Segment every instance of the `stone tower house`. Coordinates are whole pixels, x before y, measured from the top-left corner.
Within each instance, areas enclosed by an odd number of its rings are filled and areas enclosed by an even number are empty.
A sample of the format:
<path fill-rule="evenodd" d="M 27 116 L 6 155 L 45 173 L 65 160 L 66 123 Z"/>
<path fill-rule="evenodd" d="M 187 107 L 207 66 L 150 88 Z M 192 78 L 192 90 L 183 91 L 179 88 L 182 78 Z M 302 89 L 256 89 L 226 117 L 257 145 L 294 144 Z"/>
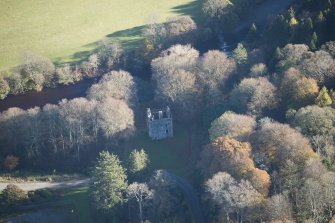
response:
<path fill-rule="evenodd" d="M 147 122 L 148 132 L 150 137 L 155 140 L 173 137 L 173 121 L 171 112 L 169 107 L 168 106 L 164 109 L 157 109 L 153 110 L 149 108 L 147 108 Z"/>

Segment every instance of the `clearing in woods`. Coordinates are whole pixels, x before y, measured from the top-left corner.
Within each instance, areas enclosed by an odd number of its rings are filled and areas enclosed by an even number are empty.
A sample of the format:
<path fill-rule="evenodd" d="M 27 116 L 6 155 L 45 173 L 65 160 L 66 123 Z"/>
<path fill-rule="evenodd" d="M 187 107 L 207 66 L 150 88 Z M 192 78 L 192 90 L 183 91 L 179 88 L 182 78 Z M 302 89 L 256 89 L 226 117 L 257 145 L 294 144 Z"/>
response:
<path fill-rule="evenodd" d="M 56 63 L 73 62 L 81 60 L 88 56 L 91 51 L 95 49 L 100 41 L 106 38 L 121 42 L 126 47 L 132 47 L 140 40 L 141 28 L 147 22 L 150 15 L 157 15 L 162 22 L 168 17 L 176 15 L 191 15 L 194 19 L 199 18 L 201 1 L 199 0 L 137 0 L 70 0 L 54 0 L 50 1 L 36 0 L 15 1 L 11 0 L 2 0 L 0 7 L 0 70 L 8 70 L 18 65 L 21 58 L 22 52 L 29 50 L 46 56 L 50 58 Z"/>

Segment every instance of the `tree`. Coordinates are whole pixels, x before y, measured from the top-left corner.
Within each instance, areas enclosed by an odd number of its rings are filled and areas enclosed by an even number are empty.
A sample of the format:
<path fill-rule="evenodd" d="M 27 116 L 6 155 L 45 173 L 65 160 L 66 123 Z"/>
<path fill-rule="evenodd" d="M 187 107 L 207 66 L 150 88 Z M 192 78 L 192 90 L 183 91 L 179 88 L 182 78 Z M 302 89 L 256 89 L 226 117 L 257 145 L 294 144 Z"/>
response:
<path fill-rule="evenodd" d="M 180 45 L 175 45 L 162 53 L 161 57 L 154 59 L 151 64 L 153 72 L 152 78 L 155 86 L 155 99 L 157 102 L 170 104 L 172 108 L 178 115 L 177 117 L 181 119 L 188 120 L 193 117 L 195 113 L 198 109 L 196 109 L 201 102 L 201 98 L 199 98 L 200 92 L 195 73 L 196 65 L 198 61 L 199 53 L 189 45 L 184 46 Z"/>
<path fill-rule="evenodd" d="M 13 184 L 8 184 L 10 185 L 7 185 L 0 195 L 0 203 L 6 207 L 12 207 L 16 205 L 20 204 L 28 199 L 28 197 L 25 191 L 24 191 L 20 188 L 17 186 Z"/>
<path fill-rule="evenodd" d="M 159 22 L 159 18 L 155 15 L 150 15 L 148 19 L 147 24 L 144 28 L 143 30 L 143 34 L 146 38 L 149 43 L 153 45 L 151 46 L 159 46 L 165 40 L 167 33 L 165 26 L 165 25 Z"/>
<path fill-rule="evenodd" d="M 320 90 L 319 94 L 315 100 L 315 102 L 318 106 L 322 107 L 326 107 L 331 105 L 333 103 L 331 98 L 326 87 L 325 86 Z"/>
<path fill-rule="evenodd" d="M 13 94 L 18 94 L 24 92 L 26 89 L 23 82 L 22 77 L 20 74 L 21 73 L 14 72 L 9 75 L 7 75 L 4 77 L 8 84 L 10 89 L 10 93 Z"/>
<path fill-rule="evenodd" d="M 47 139 L 46 146 L 46 147 L 50 149 L 50 154 L 59 154 L 60 151 L 64 152 L 65 150 L 65 132 L 63 127 L 62 129 L 62 125 L 58 125 L 62 122 L 59 111 L 60 111 L 59 107 L 57 105 L 47 104 L 43 107 L 42 120 L 43 124 L 44 122 L 44 129 L 43 133 L 46 134 L 43 136 Z"/>
<path fill-rule="evenodd" d="M 127 181 L 126 170 L 122 167 L 120 162 L 117 156 L 106 151 L 102 151 L 97 159 L 96 163 L 91 173 L 92 178 L 91 176 L 90 194 L 94 207 L 98 210 L 105 212 L 110 212 L 115 207 L 124 203 L 126 200 L 125 194 L 127 190 Z"/>
<path fill-rule="evenodd" d="M 335 110 L 329 107 L 324 107 L 322 108 L 318 106 L 308 106 L 298 110 L 293 117 L 291 124 L 295 127 L 299 128 L 304 135 L 311 137 L 319 135 L 334 135 L 334 126 L 335 114 Z"/>
<path fill-rule="evenodd" d="M 335 153 L 334 142 L 333 138 L 335 134 L 334 126 L 335 114 L 335 110 L 329 107 L 324 107 L 322 108 L 318 106 L 308 106 L 298 110 L 292 118 L 290 122 L 291 125 L 297 128 L 304 134 L 309 137 L 313 146 L 318 153 L 329 160 L 333 160 L 333 154 Z"/>
<path fill-rule="evenodd" d="M 12 170 L 16 168 L 19 163 L 19 158 L 15 156 L 11 155 L 10 155 L 6 156 L 6 157 L 4 161 L 4 166 L 6 169 L 11 171 Z"/>
<path fill-rule="evenodd" d="M 2 100 L 7 97 L 8 93 L 10 92 L 10 88 L 9 85 L 6 80 L 2 77 L 0 77 L 0 100 Z"/>
<path fill-rule="evenodd" d="M 209 88 L 216 88 L 220 89 L 224 86 L 225 82 L 233 73 L 235 69 L 235 64 L 233 60 L 229 59 L 227 55 L 223 52 L 216 50 L 210 50 L 204 54 L 200 61 L 201 73 L 199 74 L 200 76 L 201 81 Z"/>
<path fill-rule="evenodd" d="M 234 60 L 229 59 L 225 53 L 220 51 L 215 50 L 211 50 L 206 53 L 201 57 L 200 61 L 200 67 L 201 71 L 198 74 L 200 80 L 202 85 L 205 89 L 205 93 L 207 94 L 208 100 L 212 100 L 214 103 L 222 98 L 222 93 L 220 93 L 224 86 L 227 80 L 234 72 L 236 68 L 236 64 L 235 64 Z"/>
<path fill-rule="evenodd" d="M 237 213 L 239 222 L 242 222 L 243 220 L 245 209 L 250 208 L 259 204 L 263 201 L 262 195 L 257 192 L 251 185 L 249 181 L 243 180 L 237 182 L 232 176 L 227 173 L 223 172 L 219 172 L 210 179 L 206 181 L 205 186 L 205 191 L 209 194 L 211 199 L 225 212 L 226 216 L 227 222 L 230 222 L 230 218 L 229 215 L 234 212 Z"/>
<path fill-rule="evenodd" d="M 310 45 L 310 49 L 312 50 L 316 50 L 317 49 L 318 39 L 316 32 L 313 32 L 311 39 Z"/>
<path fill-rule="evenodd" d="M 281 168 L 286 165 L 287 161 L 289 160 L 298 165 L 302 165 L 311 157 L 315 155 L 311 147 L 308 139 L 304 137 L 301 133 L 296 130 L 285 124 L 281 124 L 270 120 L 265 120 L 260 121 L 259 129 L 255 133 L 252 138 L 252 144 L 254 149 L 254 158 L 257 163 L 261 163 L 269 167 L 277 168 Z"/>
<path fill-rule="evenodd" d="M 191 43 L 195 38 L 195 32 L 197 28 L 196 24 L 190 16 L 178 16 L 176 17 L 169 17 L 164 25 L 165 27 L 167 42 L 170 44 L 177 44 L 175 43 L 184 44 Z"/>
<path fill-rule="evenodd" d="M 140 222 L 142 223 L 143 221 L 143 205 L 146 205 L 150 199 L 151 200 L 153 197 L 153 191 L 149 189 L 148 185 L 144 183 L 139 183 L 135 182 L 131 184 L 128 187 L 127 193 L 128 199 L 133 199 L 134 197 L 137 203 L 138 203 L 139 209 Z"/>
<path fill-rule="evenodd" d="M 225 137 L 219 137 L 214 140 L 203 150 L 201 154 L 201 158 L 198 164 L 202 171 L 204 177 L 207 179 L 217 172 L 222 171 L 226 172 L 230 174 L 235 178 L 239 180 L 245 178 L 249 180 L 255 188 L 262 194 L 266 196 L 270 185 L 270 177 L 266 171 L 256 168 L 254 162 L 251 157 L 251 147 L 249 143 L 245 143 L 241 142 Z"/>
<path fill-rule="evenodd" d="M 271 110 L 277 106 L 278 100 L 276 94 L 276 88 L 268 79 L 263 77 L 257 78 L 247 78 L 243 79 L 239 85 L 233 89 L 231 93 L 230 102 L 232 106 L 237 111 L 253 115 L 259 116 L 266 110 Z"/>
<path fill-rule="evenodd" d="M 281 194 L 277 194 L 267 199 L 266 204 L 266 216 L 268 220 L 272 222 L 275 221 L 289 222 L 293 222 L 292 212 L 292 208 L 290 203 L 288 199 L 285 195 Z"/>
<path fill-rule="evenodd" d="M 51 87 L 54 83 L 54 79 L 55 67 L 51 60 L 42 56 L 36 54 L 31 52 L 25 52 L 23 56 L 23 61 L 21 65 L 21 74 L 23 75 L 26 85 L 29 90 L 35 90 L 39 91 L 43 89 L 44 86 Z"/>
<path fill-rule="evenodd" d="M 315 53 L 309 52 L 307 56 L 306 54 L 305 56 L 299 65 L 299 68 L 306 77 L 310 77 L 315 79 L 316 80 L 317 80 L 320 85 L 324 85 L 329 81 L 334 79 L 335 77 L 335 70 L 333 69 L 334 65 L 334 60 L 332 56 L 328 53 L 324 51 L 320 50 L 322 51 L 316 51 Z"/>
<path fill-rule="evenodd" d="M 27 110 L 23 120 L 24 124 L 22 127 L 24 132 L 25 132 L 24 137 L 25 156 L 28 158 L 38 157 L 41 153 L 43 148 L 43 142 L 42 125 L 43 125 L 41 117 L 41 110 L 39 107 L 35 107 Z"/>
<path fill-rule="evenodd" d="M 99 64 L 100 66 L 108 71 L 112 69 L 118 69 L 122 63 L 123 53 L 123 49 L 121 45 L 117 43 L 113 43 L 111 44 L 106 41 L 101 41 L 100 46 L 99 53 L 98 51 Z"/>
<path fill-rule="evenodd" d="M 234 7 L 233 3 L 229 0 L 205 0 L 203 4 L 202 10 L 206 17 L 209 18 L 210 22 L 219 30 L 220 27 L 224 28 L 225 32 L 226 31 L 233 29 L 236 24 L 238 23 L 239 19 L 239 18 L 235 11 L 234 12 Z"/>
<path fill-rule="evenodd" d="M 228 14 L 232 6 L 232 4 L 230 1 L 224 0 L 208 0 L 203 4 L 203 8 L 202 9 L 205 14 L 212 18 L 216 18 L 220 19 L 221 18 L 225 15 Z"/>
<path fill-rule="evenodd" d="M 94 132 L 91 123 L 95 121 L 95 111 L 97 104 L 97 102 L 93 100 L 90 101 L 85 98 L 76 98 L 69 101 L 65 99 L 61 100 L 59 104 L 59 111 L 60 117 L 64 125 L 63 126 L 65 132 L 68 137 L 66 140 L 69 149 L 74 149 L 78 161 L 80 161 L 80 156 L 81 150 L 83 145 L 87 144 L 94 139 Z"/>
<path fill-rule="evenodd" d="M 92 85 L 88 92 L 88 98 L 100 101 L 104 101 L 106 98 L 111 97 L 118 100 L 122 100 L 128 103 L 129 107 L 137 103 L 137 85 L 135 79 L 131 75 L 131 74 L 125 71 L 119 70 L 121 71 L 112 71 L 106 74 L 104 74 L 100 81 L 96 84 Z"/>
<path fill-rule="evenodd" d="M 267 66 L 263 63 L 260 63 L 253 65 L 250 70 L 250 74 L 249 74 L 250 76 L 255 78 L 260 77 L 267 75 L 268 71 Z"/>
<path fill-rule="evenodd" d="M 97 73 L 100 62 L 98 54 L 93 54 L 89 56 L 88 61 L 83 62 L 81 66 L 82 68 L 82 69 L 87 77 L 95 77 L 100 75 Z"/>
<path fill-rule="evenodd" d="M 181 45 L 177 44 L 162 52 L 160 56 L 151 62 L 151 66 L 153 74 L 153 79 L 155 82 L 171 73 L 173 73 L 177 70 L 183 70 L 193 72 L 198 62 L 199 56 L 199 52 L 189 45 Z"/>
<path fill-rule="evenodd" d="M 303 217 L 308 217 L 312 216 L 313 222 L 323 222 L 325 216 L 323 215 L 324 209 L 324 199 L 322 192 L 322 185 L 317 181 L 313 179 L 308 179 L 304 182 L 304 186 L 300 189 L 299 194 L 300 196 L 298 201 L 300 202 L 299 209 L 300 214 L 308 213 Z"/>
<path fill-rule="evenodd" d="M 210 139 L 213 140 L 221 136 L 225 136 L 239 140 L 246 140 L 251 134 L 254 130 L 256 126 L 256 122 L 254 117 L 243 115 L 236 114 L 228 111 L 223 114 L 218 118 L 213 121 L 209 130 Z"/>
<path fill-rule="evenodd" d="M 153 199 L 152 215 L 155 220 L 160 221 L 164 219 L 168 219 L 173 216 L 178 216 L 179 214 L 185 216 L 185 208 L 187 209 L 184 204 L 185 204 L 183 199 L 183 193 L 177 185 L 174 179 L 164 170 L 156 170 L 153 174 L 149 181 L 149 186 L 155 191 Z"/>
<path fill-rule="evenodd" d="M 280 72 L 284 72 L 288 69 L 292 67 L 298 68 L 299 64 L 301 63 L 304 58 L 306 58 L 309 53 L 309 48 L 307 45 L 301 44 L 294 44 L 296 45 L 291 44 L 287 44 L 284 48 L 281 49 L 279 54 L 277 54 L 277 59 L 279 60 L 277 64 L 277 67 Z"/>
<path fill-rule="evenodd" d="M 328 42 L 327 42 L 321 46 L 321 50 L 322 50 L 327 52 L 334 57 L 335 57 L 335 41 L 330 41 Z"/>
<path fill-rule="evenodd" d="M 116 137 L 117 136 L 122 137 L 126 137 L 130 135 L 134 132 L 135 127 L 134 122 L 134 113 L 132 109 L 128 106 L 126 102 L 109 97 L 102 102 L 101 102 L 97 108 L 98 120 L 98 124 L 104 135 L 108 138 Z"/>
<path fill-rule="evenodd" d="M 291 18 L 289 23 L 291 27 L 298 25 L 298 22 L 296 18 L 294 17 Z"/>
<path fill-rule="evenodd" d="M 335 206 L 335 190 L 333 186 L 335 182 L 335 176 L 334 172 L 327 171 L 327 172 L 322 175 L 321 178 L 321 183 L 323 186 L 323 191 L 325 199 L 324 198 L 326 212 L 327 212 L 329 217 L 332 218 L 334 217 L 334 213 L 333 213 Z"/>
<path fill-rule="evenodd" d="M 159 102 L 164 102 L 172 105 L 172 109 L 176 112 L 181 120 L 183 118 L 188 119 L 195 113 L 200 101 L 199 98 L 199 91 L 197 85 L 196 77 L 193 73 L 183 70 L 179 70 L 170 74 L 164 78 L 160 79 L 157 83 L 157 87 L 155 93 L 155 100 Z"/>
<path fill-rule="evenodd" d="M 56 70 L 56 76 L 58 83 L 66 85 L 71 84 L 74 82 L 74 81 L 71 68 L 68 64 L 66 64 L 62 67 L 58 67 Z"/>
<path fill-rule="evenodd" d="M 88 62 L 89 62 L 91 69 L 92 67 L 92 72 L 94 75 L 95 77 L 96 75 L 96 73 L 100 64 L 100 59 L 98 55 L 99 54 L 93 54 L 91 55 L 90 56 Z"/>
<path fill-rule="evenodd" d="M 233 52 L 233 57 L 238 66 L 242 66 L 242 67 L 246 65 L 248 61 L 248 53 L 246 49 L 243 45 L 242 43 L 238 43 L 236 50 L 235 48 Z"/>
<path fill-rule="evenodd" d="M 129 156 L 129 168 L 130 173 L 134 174 L 143 170 L 148 167 L 149 163 L 149 159 L 147 154 L 146 153 L 143 149 L 139 150 L 136 150 L 136 149 L 132 151 Z"/>
<path fill-rule="evenodd" d="M 24 126 L 24 117 L 26 112 L 23 110 L 19 108 L 13 107 L 1 113 L 0 118 L 0 122 L 2 131 L 3 131 L 1 135 L 0 135 L 7 145 L 7 147 L 11 149 L 16 155 L 19 151 L 19 149 L 22 144 L 24 136 L 24 131 L 22 130 L 22 126 Z"/>
<path fill-rule="evenodd" d="M 281 81 L 280 91 L 283 103 L 290 108 L 299 108 L 311 104 L 317 95 L 319 88 L 316 81 L 314 79 L 303 76 L 300 71 L 294 68 L 289 68 L 285 73 Z"/>

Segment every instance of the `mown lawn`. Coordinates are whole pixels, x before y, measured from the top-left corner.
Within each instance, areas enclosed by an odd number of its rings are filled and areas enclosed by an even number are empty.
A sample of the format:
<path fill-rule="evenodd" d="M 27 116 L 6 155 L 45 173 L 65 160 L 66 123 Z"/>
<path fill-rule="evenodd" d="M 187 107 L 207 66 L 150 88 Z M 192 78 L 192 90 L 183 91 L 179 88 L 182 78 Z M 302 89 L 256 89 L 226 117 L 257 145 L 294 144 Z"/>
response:
<path fill-rule="evenodd" d="M 37 0 L 2 0 L 0 6 L 0 70 L 7 70 L 17 65 L 21 59 L 22 52 L 29 50 L 39 53 L 51 58 L 55 63 L 72 62 L 77 61 L 86 57 L 89 53 L 97 47 L 97 43 L 105 38 L 112 39 L 131 46 L 137 43 L 140 38 L 141 31 L 140 27 L 146 23 L 148 17 L 153 14 L 158 15 L 161 20 L 165 20 L 167 16 L 178 15 L 191 15 L 195 18 L 199 17 L 201 0 L 97 0 L 53 0 L 49 1 Z"/>

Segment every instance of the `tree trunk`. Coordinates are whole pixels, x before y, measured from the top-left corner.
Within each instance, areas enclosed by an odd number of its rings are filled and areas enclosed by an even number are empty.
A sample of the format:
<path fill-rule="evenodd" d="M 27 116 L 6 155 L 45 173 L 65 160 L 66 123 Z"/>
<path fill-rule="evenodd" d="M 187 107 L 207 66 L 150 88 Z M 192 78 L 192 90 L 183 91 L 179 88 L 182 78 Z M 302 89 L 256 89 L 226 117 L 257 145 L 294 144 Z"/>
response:
<path fill-rule="evenodd" d="M 139 203 L 139 208 L 140 222 L 142 223 L 143 222 L 142 215 L 142 202 L 141 201 L 137 202 Z"/>

